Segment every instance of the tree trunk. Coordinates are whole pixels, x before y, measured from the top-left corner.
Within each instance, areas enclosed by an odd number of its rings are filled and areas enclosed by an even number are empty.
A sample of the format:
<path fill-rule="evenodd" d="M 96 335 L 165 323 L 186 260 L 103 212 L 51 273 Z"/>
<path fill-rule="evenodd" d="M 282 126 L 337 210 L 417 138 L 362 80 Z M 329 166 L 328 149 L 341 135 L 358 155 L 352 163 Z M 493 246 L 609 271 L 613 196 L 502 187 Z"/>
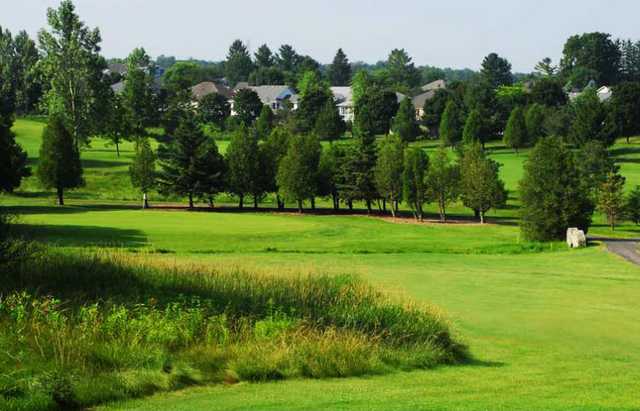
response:
<path fill-rule="evenodd" d="M 334 193 L 332 194 L 333 204 L 333 209 L 337 211 L 339 208 L 339 201 L 338 197 L 336 193 Z"/>
<path fill-rule="evenodd" d="M 276 194 L 277 208 L 280 210 L 284 209 L 284 200 L 280 198 L 279 194 Z"/>
<path fill-rule="evenodd" d="M 393 202 L 390 207 L 390 210 L 393 218 L 395 219 L 396 215 L 396 211 Z M 385 210 L 386 212 L 386 208 L 385 206 Z"/>
<path fill-rule="evenodd" d="M 214 203 L 213 196 L 209 196 L 208 198 L 209 206 L 210 208 L 214 208 Z"/>
<path fill-rule="evenodd" d="M 446 213 L 445 206 L 443 201 L 442 200 L 439 204 L 440 217 L 440 221 L 443 223 L 447 222 L 446 221 Z"/>
<path fill-rule="evenodd" d="M 314 210 L 316 209 L 316 206 L 315 197 L 311 197 L 310 201 L 311 205 L 311 209 Z"/>
<path fill-rule="evenodd" d="M 253 197 L 254 203 L 254 209 L 258 209 L 258 197 L 256 196 Z"/>
<path fill-rule="evenodd" d="M 193 195 L 193 193 L 189 193 L 188 196 L 189 204 L 189 208 L 192 209 L 194 208 Z"/>
<path fill-rule="evenodd" d="M 298 205 L 298 210 L 301 215 L 303 212 L 303 204 L 302 200 L 299 200 L 297 201 Z"/>
<path fill-rule="evenodd" d="M 117 156 L 118 158 L 120 157 L 119 144 L 117 141 L 115 144 Z"/>
<path fill-rule="evenodd" d="M 348 206 L 349 210 L 351 210 L 352 212 L 353 208 L 353 202 L 350 198 L 348 201 Z"/>
<path fill-rule="evenodd" d="M 383 199 L 382 202 L 382 210 L 380 210 L 386 213 L 387 209 L 386 204 L 386 199 Z"/>
<path fill-rule="evenodd" d="M 481 224 L 484 224 L 485 222 L 485 212 L 481 212 L 480 215 L 480 220 Z"/>
<path fill-rule="evenodd" d="M 473 210 L 474 212 L 474 216 L 476 219 L 481 220 L 483 216 L 482 217 L 481 213 L 479 209 L 475 209 Z"/>
<path fill-rule="evenodd" d="M 239 209 L 242 210 L 244 205 L 244 196 L 245 195 L 241 194 L 239 196 Z"/>
<path fill-rule="evenodd" d="M 394 200 L 394 202 L 393 207 L 396 214 L 398 213 L 399 208 L 399 204 L 398 200 Z"/>
<path fill-rule="evenodd" d="M 145 209 L 149 208 L 148 200 L 148 196 L 146 192 L 144 193 L 143 194 L 143 207 L 141 208 Z"/>
<path fill-rule="evenodd" d="M 63 206 L 64 204 L 63 188 L 59 187 L 58 189 L 57 187 L 57 203 L 59 206 Z"/>
<path fill-rule="evenodd" d="M 371 200 L 369 199 L 366 200 L 367 214 L 371 214 L 372 208 Z"/>

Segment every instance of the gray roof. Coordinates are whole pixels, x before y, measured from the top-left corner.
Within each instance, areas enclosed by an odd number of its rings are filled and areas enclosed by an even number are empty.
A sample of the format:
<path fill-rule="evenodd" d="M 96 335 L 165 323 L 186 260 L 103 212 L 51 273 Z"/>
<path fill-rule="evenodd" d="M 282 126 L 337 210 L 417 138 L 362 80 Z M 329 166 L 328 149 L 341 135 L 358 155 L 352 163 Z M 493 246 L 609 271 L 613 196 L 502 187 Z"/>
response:
<path fill-rule="evenodd" d="M 444 80 L 436 80 L 421 87 L 422 91 L 428 91 L 441 89 L 446 88 L 446 81 Z"/>
<path fill-rule="evenodd" d="M 124 90 L 125 86 L 125 82 L 123 81 L 121 81 L 117 83 L 112 85 L 111 86 L 112 91 L 116 94 L 121 94 Z"/>
<path fill-rule="evenodd" d="M 351 106 L 353 97 L 351 87 L 346 87 L 331 87 L 330 89 L 338 106 Z"/>
<path fill-rule="evenodd" d="M 416 109 L 420 109 L 424 107 L 426 101 L 431 100 L 435 95 L 437 90 L 430 90 L 416 96 L 412 98 L 412 102 L 413 104 Z"/>
<path fill-rule="evenodd" d="M 297 98 L 295 91 L 288 86 L 284 85 L 272 85 L 252 86 L 248 86 L 239 87 L 240 83 L 233 89 L 236 91 L 243 88 L 247 88 L 253 90 L 259 97 L 263 104 L 268 105 L 276 101 L 279 101 L 287 99 L 292 99 L 292 101 Z"/>
<path fill-rule="evenodd" d="M 126 64 L 120 63 L 111 63 L 110 65 L 109 63 L 107 69 L 112 73 L 117 73 L 121 75 L 123 75 L 127 73 L 128 69 Z"/>
<path fill-rule="evenodd" d="M 205 81 L 191 87 L 191 92 L 192 96 L 195 100 L 199 100 L 207 95 L 216 93 L 228 98 L 233 94 L 229 88 L 222 84 L 209 81 Z"/>

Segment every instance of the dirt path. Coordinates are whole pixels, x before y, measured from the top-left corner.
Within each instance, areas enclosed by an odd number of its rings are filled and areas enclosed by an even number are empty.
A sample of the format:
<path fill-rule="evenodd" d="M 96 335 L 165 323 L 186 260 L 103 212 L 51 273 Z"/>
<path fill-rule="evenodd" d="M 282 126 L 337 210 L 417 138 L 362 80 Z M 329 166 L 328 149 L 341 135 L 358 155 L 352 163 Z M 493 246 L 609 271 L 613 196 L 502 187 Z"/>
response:
<path fill-rule="evenodd" d="M 606 246 L 609 252 L 614 253 L 635 264 L 640 266 L 640 253 L 638 250 L 640 243 L 640 239 L 623 239 L 601 238 L 589 238 L 589 240 L 602 241 Z"/>

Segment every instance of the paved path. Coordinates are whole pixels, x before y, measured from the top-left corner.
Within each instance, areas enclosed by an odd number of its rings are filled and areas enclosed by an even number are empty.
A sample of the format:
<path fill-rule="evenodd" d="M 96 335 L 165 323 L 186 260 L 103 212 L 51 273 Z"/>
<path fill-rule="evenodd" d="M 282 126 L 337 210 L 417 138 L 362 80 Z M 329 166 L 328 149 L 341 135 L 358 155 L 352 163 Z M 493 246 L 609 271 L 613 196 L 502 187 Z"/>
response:
<path fill-rule="evenodd" d="M 640 245 L 640 239 L 616 239 L 612 238 L 590 237 L 589 240 L 596 241 L 600 241 L 604 242 L 609 252 L 614 253 L 635 264 L 640 266 L 640 252 L 637 250 Z"/>

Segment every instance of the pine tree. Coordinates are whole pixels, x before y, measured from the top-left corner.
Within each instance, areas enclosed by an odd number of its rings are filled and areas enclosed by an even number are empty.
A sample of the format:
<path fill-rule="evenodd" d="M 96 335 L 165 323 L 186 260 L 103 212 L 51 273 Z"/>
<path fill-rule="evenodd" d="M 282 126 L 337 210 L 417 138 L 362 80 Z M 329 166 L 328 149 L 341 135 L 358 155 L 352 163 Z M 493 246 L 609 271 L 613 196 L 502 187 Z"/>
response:
<path fill-rule="evenodd" d="M 256 130 L 260 139 L 266 139 L 270 134 L 274 125 L 274 114 L 271 108 L 267 105 L 263 105 L 262 109 L 259 116 L 256 121 Z"/>
<path fill-rule="evenodd" d="M 130 178 L 133 186 L 139 189 L 143 196 L 143 209 L 149 208 L 148 199 L 148 192 L 155 186 L 156 178 L 156 172 L 155 167 L 156 157 L 147 138 L 142 138 L 136 142 L 135 151 L 135 155 L 129 169 Z"/>
<path fill-rule="evenodd" d="M 43 132 L 42 143 L 40 150 L 39 164 L 37 173 L 40 181 L 45 188 L 51 188 L 56 189 L 58 205 L 64 205 L 64 190 L 69 189 L 76 188 L 84 185 L 83 172 L 79 153 L 72 135 L 67 129 L 61 117 L 57 115 L 53 115 L 49 117 L 49 121 Z"/>
<path fill-rule="evenodd" d="M 375 170 L 375 180 L 378 193 L 389 203 L 393 217 L 395 217 L 398 207 L 398 202 L 402 199 L 403 183 L 404 151 L 404 146 L 402 141 L 398 135 L 387 135 L 380 145 Z"/>
<path fill-rule="evenodd" d="M 275 59 L 273 54 L 267 44 L 262 44 L 254 54 L 256 66 L 260 68 L 267 68 L 272 67 L 275 63 Z"/>
<path fill-rule="evenodd" d="M 523 236 L 528 240 L 538 241 L 561 240 L 566 234 L 566 230 L 570 227 L 577 227 L 584 230 L 589 229 L 594 208 L 593 202 L 589 193 L 585 191 L 581 174 L 576 164 L 573 153 L 556 137 L 547 137 L 540 140 L 531 151 L 524 167 L 524 176 L 520 183 L 521 202 L 522 202 L 520 223 Z"/>
<path fill-rule="evenodd" d="M 637 225 L 640 225 L 640 186 L 636 186 L 628 195 L 625 201 L 625 216 Z"/>
<path fill-rule="evenodd" d="M 460 170 L 457 164 L 453 163 L 449 158 L 447 151 L 444 147 L 440 147 L 435 154 L 429 164 L 429 169 L 426 178 L 426 198 L 431 201 L 436 202 L 438 206 L 441 222 L 446 222 L 447 217 L 446 212 L 446 208 L 448 204 L 456 200 L 459 194 L 459 188 Z"/>
<path fill-rule="evenodd" d="M 253 63 L 247 47 L 241 40 L 235 40 L 230 47 L 227 56 L 224 66 L 225 77 L 229 83 L 234 85 L 241 81 L 247 81 L 250 73 L 253 71 Z"/>
<path fill-rule="evenodd" d="M 625 202 L 624 201 L 624 190 L 625 178 L 616 172 L 609 172 L 607 175 L 598 192 L 598 199 L 597 206 L 598 210 L 604 214 L 607 218 L 608 223 L 612 231 L 615 229 L 615 225 L 623 214 Z"/>
<path fill-rule="evenodd" d="M 443 145 L 452 147 L 456 145 L 461 141 L 462 135 L 462 126 L 460 122 L 460 117 L 457 105 L 451 99 L 447 104 L 441 119 L 439 133 Z"/>
<path fill-rule="evenodd" d="M 322 140 L 327 140 L 332 142 L 340 138 L 344 133 L 346 129 L 346 125 L 339 113 L 338 108 L 332 98 L 328 98 L 317 117 L 314 129 L 316 135 Z"/>
<path fill-rule="evenodd" d="M 503 139 L 505 145 L 514 149 L 517 154 L 519 149 L 526 146 L 528 141 L 527 130 L 524 114 L 524 111 L 522 107 L 517 107 L 512 110 L 506 126 Z"/>
<path fill-rule="evenodd" d="M 216 93 L 212 93 L 204 96 L 198 103 L 198 120 L 203 123 L 216 125 L 220 129 L 224 128 L 225 123 L 231 113 L 230 105 L 227 99 L 223 95 Z"/>
<path fill-rule="evenodd" d="M 426 174 L 429 166 L 429 160 L 425 152 L 419 148 L 412 147 L 407 149 L 404 156 L 403 178 L 403 199 L 412 209 L 416 220 L 423 221 L 423 205 L 425 201 L 426 188 L 425 185 Z"/>
<path fill-rule="evenodd" d="M 476 143 L 480 143 L 484 146 L 484 140 L 481 135 L 482 131 L 482 118 L 479 110 L 474 108 L 469 114 L 466 120 L 463 132 L 463 143 L 466 145 L 472 145 Z"/>
<path fill-rule="evenodd" d="M 332 86 L 348 86 L 351 81 L 351 65 L 345 54 L 341 48 L 337 51 L 332 64 L 329 68 L 328 76 Z"/>
<path fill-rule="evenodd" d="M 392 124 L 392 128 L 393 132 L 398 134 L 403 142 L 414 142 L 420 133 L 420 129 L 416 120 L 416 116 L 415 109 L 410 98 L 405 98 L 400 104 Z"/>
<path fill-rule="evenodd" d="M 500 165 L 486 156 L 479 143 L 476 142 L 466 147 L 460 162 L 460 188 L 461 200 L 465 206 L 471 208 L 480 219 L 481 224 L 485 222 L 485 215 L 490 209 L 502 207 L 506 204 L 507 194 L 504 183 L 499 177 L 499 171 Z"/>
<path fill-rule="evenodd" d="M 256 92 L 250 89 L 241 89 L 235 94 L 233 101 L 233 111 L 235 111 L 235 115 L 239 120 L 242 123 L 246 126 L 251 126 L 260 114 L 263 107 L 263 105 L 259 97 Z"/>
<path fill-rule="evenodd" d="M 318 189 L 318 177 L 319 165 L 322 149 L 318 140 L 313 134 L 307 134 L 291 139 L 286 155 L 282 158 L 278 171 L 277 180 L 280 193 L 283 197 L 297 202 L 299 212 L 303 213 L 303 201 L 307 199 L 312 199 L 317 195 Z"/>
<path fill-rule="evenodd" d="M 575 117 L 571 125 L 569 132 L 569 141 L 576 146 L 580 146 L 591 140 L 596 140 L 600 141 L 606 145 L 611 145 L 615 140 L 615 136 L 607 123 L 607 112 L 605 107 L 597 95 L 595 90 L 590 89 L 583 92 L 573 103 L 573 110 Z"/>

